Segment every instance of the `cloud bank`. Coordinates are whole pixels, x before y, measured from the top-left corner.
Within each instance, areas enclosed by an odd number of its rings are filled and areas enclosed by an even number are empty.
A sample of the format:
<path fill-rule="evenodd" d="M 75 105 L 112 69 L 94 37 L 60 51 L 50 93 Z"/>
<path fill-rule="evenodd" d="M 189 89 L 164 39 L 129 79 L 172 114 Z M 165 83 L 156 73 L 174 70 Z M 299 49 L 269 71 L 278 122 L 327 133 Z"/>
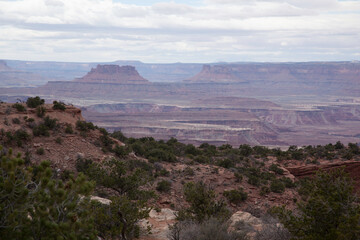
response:
<path fill-rule="evenodd" d="M 204 0 L 200 4 L 192 5 L 187 1 L 155 1 L 149 5 L 110 0 L 0 0 L 0 59 L 9 59 L 71 61 L 111 61 L 120 59 L 127 60 L 140 60 L 146 62 L 171 62 L 260 61 L 323 61 L 358 60 L 360 56 L 360 1 L 314 0 Z"/>

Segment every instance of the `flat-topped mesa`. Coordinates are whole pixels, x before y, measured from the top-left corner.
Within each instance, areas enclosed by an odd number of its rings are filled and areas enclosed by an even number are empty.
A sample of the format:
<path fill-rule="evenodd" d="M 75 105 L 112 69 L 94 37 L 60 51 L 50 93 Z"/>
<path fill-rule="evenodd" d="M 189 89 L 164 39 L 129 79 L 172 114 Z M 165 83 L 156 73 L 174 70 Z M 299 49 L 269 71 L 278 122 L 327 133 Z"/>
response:
<path fill-rule="evenodd" d="M 309 84 L 316 83 L 358 84 L 360 80 L 360 63 L 356 62 L 306 62 L 304 63 L 248 63 L 230 64 L 204 65 L 201 72 L 185 81 L 188 82 L 198 83 L 207 82 L 216 82 L 220 83 L 225 82 L 251 82 L 255 81 L 260 82 L 283 83 L 305 83 Z"/>
<path fill-rule="evenodd" d="M 74 81 L 79 82 L 93 83 L 122 84 L 149 84 L 150 82 L 141 76 L 133 66 L 106 65 L 97 65 L 97 68 L 92 68 L 90 72 L 85 75 L 84 77 L 75 79 Z"/>
<path fill-rule="evenodd" d="M 242 82 L 242 79 L 235 75 L 231 67 L 230 66 L 222 65 L 216 65 L 212 66 L 208 65 L 204 65 L 201 72 L 189 79 L 185 80 L 185 82 L 200 82 L 198 83 L 205 82 L 220 82 L 218 83 L 225 82 Z"/>

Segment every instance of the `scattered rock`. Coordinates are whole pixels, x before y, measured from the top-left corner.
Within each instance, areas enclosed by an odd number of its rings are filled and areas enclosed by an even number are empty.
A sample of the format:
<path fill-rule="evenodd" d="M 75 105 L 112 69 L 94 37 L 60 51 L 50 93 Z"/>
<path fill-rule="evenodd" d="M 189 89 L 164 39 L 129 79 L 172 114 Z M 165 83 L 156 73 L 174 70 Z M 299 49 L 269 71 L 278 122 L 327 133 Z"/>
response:
<path fill-rule="evenodd" d="M 79 159 L 84 159 L 85 157 L 86 156 L 82 153 L 79 152 L 76 154 L 78 160 Z"/>
<path fill-rule="evenodd" d="M 168 240 L 169 229 L 169 225 L 171 225 L 175 223 L 176 215 L 175 216 L 176 211 L 174 211 L 168 208 L 163 208 L 158 212 L 154 210 L 151 210 L 149 214 L 149 218 L 144 220 L 140 221 L 140 225 L 143 229 L 147 229 L 147 227 L 151 227 L 151 231 L 152 233 L 150 238 L 140 238 L 143 239 L 164 240 Z"/>
<path fill-rule="evenodd" d="M 96 196 L 91 196 L 91 200 L 100 202 L 101 203 L 106 205 L 110 205 L 111 204 L 111 200 L 103 198 Z"/>

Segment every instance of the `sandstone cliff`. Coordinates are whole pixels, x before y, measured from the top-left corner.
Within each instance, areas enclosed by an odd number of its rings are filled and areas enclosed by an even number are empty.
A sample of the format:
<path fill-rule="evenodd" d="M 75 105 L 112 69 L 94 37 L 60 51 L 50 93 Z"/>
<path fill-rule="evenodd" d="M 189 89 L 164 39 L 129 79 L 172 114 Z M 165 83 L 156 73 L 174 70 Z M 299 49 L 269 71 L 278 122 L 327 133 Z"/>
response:
<path fill-rule="evenodd" d="M 236 75 L 236 71 L 235 71 L 230 67 L 225 66 L 221 65 L 216 65 L 212 66 L 208 65 L 204 65 L 202 71 L 193 77 L 188 80 L 190 82 L 239 82 L 243 81 L 240 77 Z"/>
<path fill-rule="evenodd" d="M 284 83 L 298 84 L 303 83 L 315 85 L 319 83 L 346 84 L 344 83 L 359 83 L 360 79 L 360 63 L 346 62 L 310 62 L 308 63 L 246 63 L 236 64 L 208 65 L 204 65 L 202 71 L 186 81 L 190 82 L 236 82 L 257 81 L 261 82 Z"/>
<path fill-rule="evenodd" d="M 92 83 L 115 84 L 147 84 L 150 82 L 139 75 L 134 66 L 128 66 L 108 65 L 97 65 L 97 68 L 92 68 L 90 72 L 81 78 L 75 79 L 76 82 Z"/>
<path fill-rule="evenodd" d="M 355 186 L 356 191 L 360 192 L 360 162 L 358 161 L 335 161 L 337 162 L 327 163 L 323 163 L 319 165 L 308 165 L 296 167 L 287 167 L 287 170 L 293 175 L 298 178 L 301 178 L 314 176 L 317 171 L 321 170 L 330 171 L 335 169 L 342 168 L 348 173 L 355 182 L 354 186 Z"/>

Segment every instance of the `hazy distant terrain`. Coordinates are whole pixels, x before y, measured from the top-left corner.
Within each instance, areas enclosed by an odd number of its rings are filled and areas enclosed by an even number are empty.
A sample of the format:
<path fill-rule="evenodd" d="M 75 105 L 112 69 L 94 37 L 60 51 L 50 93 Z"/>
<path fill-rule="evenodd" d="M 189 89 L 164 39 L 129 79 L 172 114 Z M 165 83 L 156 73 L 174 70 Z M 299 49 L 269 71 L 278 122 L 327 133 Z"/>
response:
<path fill-rule="evenodd" d="M 48 81 L 69 81 L 83 76 L 98 64 L 114 64 L 122 66 L 129 65 L 136 67 L 136 68 L 142 76 L 150 81 L 157 82 L 170 82 L 181 81 L 191 77 L 200 71 L 202 67 L 202 64 L 185 64 L 181 63 L 161 64 L 143 63 L 139 61 L 117 61 L 109 63 L 97 62 L 99 63 L 86 63 L 64 62 L 51 62 L 8 60 L 4 60 L 7 64 L 10 67 L 17 70 L 35 74 L 40 76 L 44 79 L 40 82 L 34 82 L 38 85 L 44 84 Z M 28 86 L 33 86 L 34 84 L 32 79 L 28 79 L 26 82 L 24 79 L 24 83 Z"/>
<path fill-rule="evenodd" d="M 30 96 L 39 95 L 50 101 L 59 99 L 83 108 L 84 118 L 110 130 L 121 130 L 128 136 L 138 137 L 151 136 L 161 140 L 175 137 L 182 141 L 198 144 L 208 142 L 218 145 L 228 143 L 235 145 L 243 144 L 277 146 L 326 144 L 340 140 L 344 142 L 360 142 L 360 63 L 356 62 L 271 63 L 242 63 L 202 65 L 196 64 L 146 64 L 134 61 L 126 61 L 102 65 L 79 63 L 61 63 L 12 61 L 9 67 L 50 76 L 62 76 L 74 79 L 51 81 L 37 88 L 14 88 L 0 89 L 1 100 L 12 101 Z M 134 67 L 118 67 L 130 64 Z M 161 80 L 165 82 L 157 82 L 153 79 Z"/>

